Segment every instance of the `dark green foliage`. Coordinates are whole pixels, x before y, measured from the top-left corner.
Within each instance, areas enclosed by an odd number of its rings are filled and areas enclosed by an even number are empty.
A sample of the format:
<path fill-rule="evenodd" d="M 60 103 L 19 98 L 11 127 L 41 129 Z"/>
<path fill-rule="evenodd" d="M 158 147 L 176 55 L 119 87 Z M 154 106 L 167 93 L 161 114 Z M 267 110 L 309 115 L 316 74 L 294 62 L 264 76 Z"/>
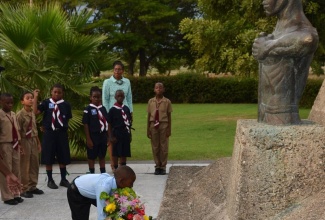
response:
<path fill-rule="evenodd" d="M 183 39 L 183 36 L 178 29 L 178 25 L 183 18 L 187 17 L 194 18 L 197 10 L 196 4 L 196 0 L 183 0 L 179 1 L 169 0 L 112 0 L 108 1 L 102 0 L 89 0 L 85 2 L 89 8 L 93 8 L 95 12 L 91 26 L 94 33 L 101 33 L 107 35 L 107 40 L 103 42 L 101 48 L 110 52 L 115 51 L 124 62 L 128 64 L 128 74 L 134 75 L 137 58 L 139 61 L 139 72 L 140 76 L 145 76 L 149 67 L 154 67 L 159 63 L 159 70 L 163 69 L 170 70 L 174 68 L 169 66 L 177 64 L 177 68 L 185 63 L 180 62 L 181 58 L 186 59 L 193 58 L 189 52 L 189 43 Z"/>
<path fill-rule="evenodd" d="M 258 91 L 258 80 L 251 78 L 222 77 L 208 77 L 197 74 L 180 74 L 176 76 L 133 77 L 129 78 L 131 82 L 133 94 L 133 103 L 147 103 L 150 98 L 154 97 L 153 87 L 156 82 L 162 82 L 165 87 L 165 96 L 169 98 L 174 103 L 257 103 Z M 308 80 L 300 103 L 300 107 L 311 108 L 320 88 L 322 83 L 321 78 L 316 80 Z"/>
<path fill-rule="evenodd" d="M 134 103 L 145 103 L 154 96 L 153 90 L 155 82 L 162 82 L 166 88 L 165 95 L 174 103 L 257 103 L 257 80 L 250 78 L 240 79 L 232 77 L 226 78 L 212 78 L 197 74 L 178 74 L 180 75 L 170 77 L 160 76 L 141 78 L 130 78 L 132 86 L 133 98 Z"/>
<path fill-rule="evenodd" d="M 217 1 L 213 0 L 198 0 L 198 6 L 202 17 L 186 18 L 181 21 L 179 27 L 181 32 L 191 45 L 191 51 L 196 55 L 195 68 L 201 71 L 207 71 L 218 74 L 221 73 L 230 73 L 243 76 L 248 76 L 252 77 L 257 71 L 258 64 L 252 56 L 251 51 L 254 40 L 260 32 L 272 33 L 277 20 L 276 17 L 267 17 L 262 6 L 262 0 L 221 0 Z M 304 10 L 306 15 L 314 27 L 317 29 L 319 37 L 319 44 L 311 67 L 314 74 L 321 75 L 324 71 L 319 67 L 324 66 L 325 56 L 325 30 L 324 26 L 325 18 L 325 0 L 303 0 Z"/>
<path fill-rule="evenodd" d="M 302 97 L 300 101 L 300 107 L 309 108 L 311 108 L 313 105 L 316 97 L 322 84 L 323 80 L 309 79 L 311 80 L 308 80 Z"/>

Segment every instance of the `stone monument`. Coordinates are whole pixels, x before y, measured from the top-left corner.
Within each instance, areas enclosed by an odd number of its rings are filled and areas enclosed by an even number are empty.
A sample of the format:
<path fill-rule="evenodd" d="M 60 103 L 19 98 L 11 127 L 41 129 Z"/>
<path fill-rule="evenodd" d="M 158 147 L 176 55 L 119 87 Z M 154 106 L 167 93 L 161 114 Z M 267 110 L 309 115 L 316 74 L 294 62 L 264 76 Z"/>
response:
<path fill-rule="evenodd" d="M 254 42 L 252 50 L 253 55 L 259 62 L 259 87 L 258 120 L 238 120 L 233 154 L 231 159 L 221 159 L 204 168 L 192 167 L 171 168 L 163 200 L 157 220 L 179 219 L 196 220 L 284 220 L 307 219 L 315 220 L 324 219 L 324 208 L 310 210 L 310 204 L 322 204 L 325 187 L 325 126 L 309 121 L 300 119 L 298 105 L 306 83 L 309 67 L 318 43 L 318 34 L 303 13 L 302 0 L 263 0 L 263 5 L 267 15 L 272 16 L 277 16 L 278 20 L 274 32 L 268 35 L 262 32 Z"/>
<path fill-rule="evenodd" d="M 325 126 L 325 79 L 315 100 L 308 118 L 310 120 Z"/>
<path fill-rule="evenodd" d="M 303 200 L 322 190 L 325 183 L 324 163 L 323 156 L 325 152 L 324 127 L 308 121 L 301 121 L 299 114 L 299 104 L 307 79 L 311 62 L 318 43 L 318 35 L 316 30 L 304 15 L 301 0 L 264 0 L 262 4 L 268 16 L 277 16 L 277 23 L 272 34 L 261 33 L 255 40 L 253 44 L 252 53 L 259 63 L 259 80 L 258 123 L 251 120 L 243 121 L 238 121 L 234 149 L 232 159 L 231 174 L 227 196 L 227 206 L 229 219 L 273 219 Z"/>
<path fill-rule="evenodd" d="M 276 16 L 278 21 L 272 34 L 261 33 L 255 40 L 253 44 L 252 53 L 259 63 L 259 79 L 258 122 L 250 121 L 238 121 L 232 161 L 231 174 L 227 198 L 229 219 L 265 219 L 274 218 L 282 212 L 305 198 L 314 194 L 323 189 L 324 179 L 324 160 L 320 155 L 324 155 L 325 138 L 323 134 L 325 131 L 324 127 L 308 121 L 301 121 L 299 114 L 299 103 L 308 77 L 310 65 L 318 44 L 318 33 L 308 20 L 304 14 L 301 0 L 264 0 L 262 4 L 268 16 Z"/>
<path fill-rule="evenodd" d="M 316 30 L 307 19 L 303 11 L 301 0 L 264 0 L 262 4 L 268 16 L 277 16 L 278 20 L 275 28 L 272 34 L 261 33 L 258 38 L 255 39 L 252 50 L 252 55 L 259 61 L 259 86 L 258 121 L 276 125 L 300 124 L 300 120 L 298 107 L 308 76 L 310 64 L 318 44 L 318 35 Z"/>

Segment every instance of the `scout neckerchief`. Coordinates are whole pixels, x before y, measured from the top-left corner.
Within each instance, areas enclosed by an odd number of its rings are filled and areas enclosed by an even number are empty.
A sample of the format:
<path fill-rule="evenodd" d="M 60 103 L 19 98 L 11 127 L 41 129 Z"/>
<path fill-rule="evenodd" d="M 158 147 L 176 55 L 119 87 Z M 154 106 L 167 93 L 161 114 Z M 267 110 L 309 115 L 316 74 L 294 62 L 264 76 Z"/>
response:
<path fill-rule="evenodd" d="M 154 126 L 157 130 L 159 127 L 159 123 L 160 125 L 159 118 L 159 107 L 161 103 L 162 99 L 159 101 L 158 101 L 156 97 L 156 106 L 155 117 Z"/>
<path fill-rule="evenodd" d="M 93 104 L 90 104 L 88 105 L 96 109 L 98 114 L 99 124 L 100 122 L 100 128 L 101 132 L 109 130 L 108 129 L 108 124 L 106 119 L 103 115 L 100 109 L 101 107 L 102 109 L 102 105 L 97 106 Z"/>
<path fill-rule="evenodd" d="M 11 112 L 10 114 L 10 118 L 8 114 L 6 114 L 7 117 L 12 124 L 12 138 L 13 140 L 12 139 L 13 148 L 14 150 L 18 150 L 18 135 L 14 122 L 14 118 L 11 117 Z"/>
<path fill-rule="evenodd" d="M 32 136 L 32 119 L 33 119 L 32 115 L 31 115 L 29 123 L 27 127 L 25 135 L 26 135 L 26 138 L 31 138 Z"/>
<path fill-rule="evenodd" d="M 123 109 L 124 105 L 123 104 L 121 105 L 117 103 L 115 103 L 113 107 L 117 108 L 117 109 L 121 110 L 122 115 L 124 122 L 125 125 L 127 129 L 128 133 L 130 133 L 130 124 L 128 118 Z"/>
<path fill-rule="evenodd" d="M 52 114 L 52 124 L 51 126 L 53 130 L 56 130 L 55 123 L 56 118 L 58 122 L 63 128 L 62 116 L 61 118 L 60 114 L 60 111 L 58 107 L 58 105 L 64 102 L 64 100 L 62 99 L 56 102 L 51 98 L 50 97 L 50 102 L 54 104 L 54 108 Z"/>

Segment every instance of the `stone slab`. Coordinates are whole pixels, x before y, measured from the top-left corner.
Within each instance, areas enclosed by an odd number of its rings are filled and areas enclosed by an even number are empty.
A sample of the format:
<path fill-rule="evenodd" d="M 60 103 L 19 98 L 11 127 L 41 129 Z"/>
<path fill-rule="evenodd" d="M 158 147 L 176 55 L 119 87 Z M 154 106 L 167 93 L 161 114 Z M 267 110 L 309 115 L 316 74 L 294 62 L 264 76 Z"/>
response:
<path fill-rule="evenodd" d="M 308 119 L 312 121 L 320 124 L 325 126 L 325 80 L 324 80 L 317 96 L 315 100 L 309 115 Z"/>
<path fill-rule="evenodd" d="M 324 172 L 325 140 L 325 130 L 324 126 L 304 120 L 302 125 L 288 126 L 275 126 L 258 123 L 254 120 L 238 120 L 234 148 L 232 158 L 221 158 L 205 167 L 189 166 L 183 166 L 171 167 L 157 220 L 183 219 L 190 220 L 293 220 L 299 219 L 308 220 L 325 220 L 325 176 Z"/>
<path fill-rule="evenodd" d="M 230 219 L 270 219 L 277 214 L 310 196 L 317 193 L 323 189 L 325 185 L 324 159 L 325 151 L 325 127 L 305 120 L 302 125 L 280 126 L 275 126 L 258 123 L 254 120 L 238 120 L 234 148 L 232 157 L 231 172 L 229 187 L 227 191 L 227 208 Z"/>
<path fill-rule="evenodd" d="M 157 220 L 172 220 L 176 219 L 197 220 L 228 220 L 226 209 L 226 191 L 230 168 L 230 158 L 222 158 L 205 167 L 191 166 L 175 166 L 171 167 L 169 173 L 163 198 L 158 215 Z"/>

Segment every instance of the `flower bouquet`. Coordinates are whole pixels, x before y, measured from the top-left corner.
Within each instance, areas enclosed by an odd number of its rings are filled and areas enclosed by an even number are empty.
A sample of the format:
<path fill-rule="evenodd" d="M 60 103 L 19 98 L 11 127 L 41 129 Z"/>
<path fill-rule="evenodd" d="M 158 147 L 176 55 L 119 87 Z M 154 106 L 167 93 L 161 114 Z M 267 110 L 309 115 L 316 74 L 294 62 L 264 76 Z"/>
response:
<path fill-rule="evenodd" d="M 105 192 L 101 192 L 100 199 L 105 199 L 106 205 L 103 210 L 107 217 L 106 220 L 152 220 L 152 217 L 145 214 L 145 209 L 144 204 L 140 201 L 139 196 L 137 196 L 133 189 L 128 187 L 124 188 L 118 188 L 114 190 L 112 196 Z"/>

